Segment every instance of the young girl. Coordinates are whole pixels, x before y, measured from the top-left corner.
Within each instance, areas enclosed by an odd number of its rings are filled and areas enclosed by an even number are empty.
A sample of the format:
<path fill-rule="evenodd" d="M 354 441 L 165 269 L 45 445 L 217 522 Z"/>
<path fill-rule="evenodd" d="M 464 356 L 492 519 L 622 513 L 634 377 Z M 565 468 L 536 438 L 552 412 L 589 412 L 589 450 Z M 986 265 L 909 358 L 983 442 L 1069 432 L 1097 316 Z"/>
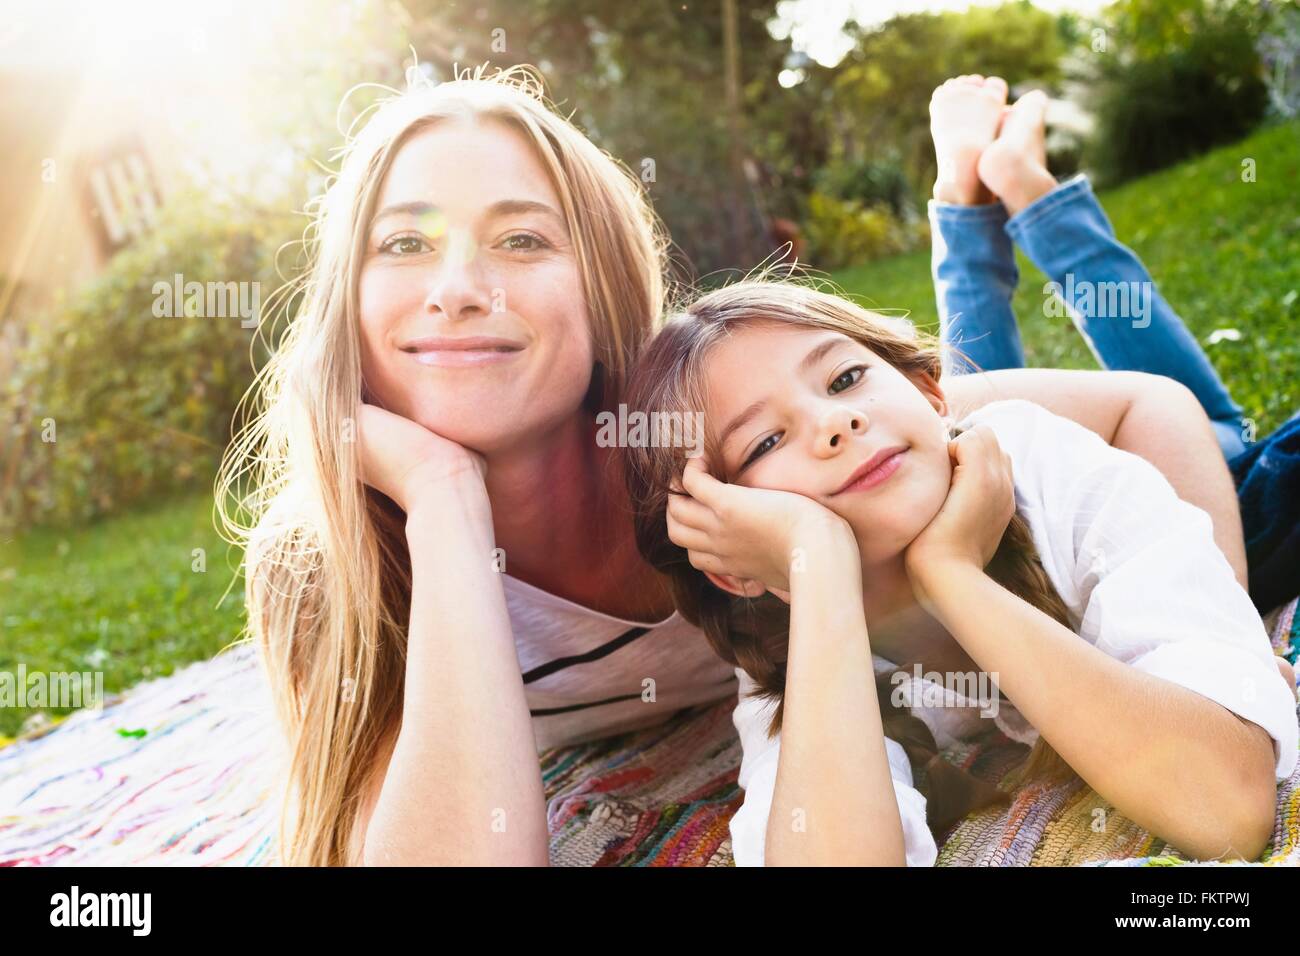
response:
<path fill-rule="evenodd" d="M 1126 816 L 1194 857 L 1259 856 L 1273 830 L 1275 778 L 1285 778 L 1295 765 L 1298 733 L 1293 699 L 1278 677 L 1262 621 L 1213 539 L 1208 515 L 1180 499 L 1152 466 L 1027 401 L 996 401 L 954 424 L 942 386 L 940 352 L 908 325 L 799 284 L 745 281 L 702 296 L 666 325 L 636 364 L 628 391 L 631 409 L 705 413 L 706 439 L 702 458 L 672 447 L 628 448 L 627 481 L 637 513 L 637 542 L 647 560 L 669 576 L 679 612 L 702 629 L 717 653 L 736 667 L 742 697 L 734 717 L 744 748 L 739 780 L 746 799 L 730 824 L 736 865 L 842 863 L 932 865 L 938 849 L 909 754 L 886 730 L 897 720 L 872 675 L 918 663 L 950 680 L 985 671 L 1007 697 L 992 701 L 999 725 L 1037 739 L 1025 777 L 1073 771 Z M 982 709 L 916 708 L 937 735 L 956 737 L 979 731 Z"/>

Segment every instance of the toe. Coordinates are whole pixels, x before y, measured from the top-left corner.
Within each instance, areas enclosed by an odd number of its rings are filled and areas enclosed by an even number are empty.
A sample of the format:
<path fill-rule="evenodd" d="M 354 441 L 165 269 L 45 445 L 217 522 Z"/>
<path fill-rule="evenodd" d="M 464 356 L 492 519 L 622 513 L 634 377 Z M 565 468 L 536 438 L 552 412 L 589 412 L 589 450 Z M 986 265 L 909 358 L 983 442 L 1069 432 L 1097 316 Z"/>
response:
<path fill-rule="evenodd" d="M 1008 93 L 1008 84 L 1003 78 L 995 76 L 989 76 L 984 81 L 984 85 L 985 89 L 996 93 L 1004 103 Z"/>
<path fill-rule="evenodd" d="M 1028 109 L 1034 109 L 1045 108 L 1048 100 L 1047 94 L 1043 91 L 1038 89 L 1033 89 L 1024 94 L 1017 100 L 1015 106 L 1020 107 L 1023 103 L 1023 108 Z"/>
<path fill-rule="evenodd" d="M 1004 128 L 1015 128 L 1026 132 L 1042 122 L 1048 102 L 1048 98 L 1042 90 L 1033 90 L 1023 95 L 1008 109 L 1008 113 L 1004 118 Z"/>

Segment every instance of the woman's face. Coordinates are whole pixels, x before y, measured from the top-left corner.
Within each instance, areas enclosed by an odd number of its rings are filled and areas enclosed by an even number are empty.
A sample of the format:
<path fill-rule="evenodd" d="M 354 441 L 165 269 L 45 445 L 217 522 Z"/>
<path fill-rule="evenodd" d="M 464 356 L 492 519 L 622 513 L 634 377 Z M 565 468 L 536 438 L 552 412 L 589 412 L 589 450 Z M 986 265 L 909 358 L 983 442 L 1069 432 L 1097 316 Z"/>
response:
<path fill-rule="evenodd" d="M 558 196 L 523 134 L 500 121 L 446 120 L 412 136 L 397 152 L 382 184 L 369 227 L 359 289 L 364 380 L 375 401 L 449 439 L 484 454 L 518 447 L 521 441 L 538 441 L 578 411 L 592 375 L 593 349 L 578 266 Z"/>
<path fill-rule="evenodd" d="M 947 428 L 941 417 L 944 395 L 932 378 L 906 375 L 861 344 L 838 332 L 773 323 L 756 323 L 740 328 L 713 346 L 707 359 L 708 401 L 706 416 L 711 433 L 721 439 L 721 468 L 712 468 L 719 477 L 739 485 L 792 492 L 809 497 L 845 519 L 854 531 L 864 564 L 881 563 L 899 555 L 935 516 L 949 493 L 951 478 Z"/>

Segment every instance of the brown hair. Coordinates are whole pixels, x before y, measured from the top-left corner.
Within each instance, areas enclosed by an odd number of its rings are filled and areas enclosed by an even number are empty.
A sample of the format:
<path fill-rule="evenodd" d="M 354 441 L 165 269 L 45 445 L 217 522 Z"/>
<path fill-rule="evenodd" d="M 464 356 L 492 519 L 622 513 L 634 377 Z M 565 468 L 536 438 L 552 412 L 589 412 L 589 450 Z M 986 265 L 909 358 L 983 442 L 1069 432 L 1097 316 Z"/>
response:
<path fill-rule="evenodd" d="M 629 379 L 628 410 L 686 413 L 706 407 L 704 365 L 709 349 L 735 328 L 757 321 L 778 322 L 839 332 L 869 348 L 900 371 L 925 375 L 937 381 L 941 374 L 941 355 L 933 340 L 918 333 L 908 321 L 874 313 L 802 282 L 748 279 L 702 295 L 675 314 L 641 355 Z M 666 576 L 680 614 L 703 631 L 714 651 L 726 662 L 744 669 L 758 686 L 754 696 L 778 702 L 767 733 L 772 737 L 781 729 L 790 608 L 768 592 L 755 599 L 737 598 L 719 589 L 689 563 L 687 552 L 668 539 L 666 514 L 671 486 L 685 465 L 685 448 L 635 447 L 624 450 L 623 461 L 640 553 Z M 1006 794 L 944 761 L 926 724 L 891 699 L 892 671 L 876 677 L 885 734 L 904 746 L 927 804 L 928 821 L 936 834 L 972 810 L 1006 798 Z M 996 582 L 1069 628 L 1068 610 L 1043 568 L 1024 518 L 1015 513 L 986 571 Z M 1042 777 L 1056 782 L 1074 776 L 1068 764 L 1040 737 L 1019 769 L 1022 781 Z M 705 440 L 706 461 L 719 462 L 713 433 Z"/>

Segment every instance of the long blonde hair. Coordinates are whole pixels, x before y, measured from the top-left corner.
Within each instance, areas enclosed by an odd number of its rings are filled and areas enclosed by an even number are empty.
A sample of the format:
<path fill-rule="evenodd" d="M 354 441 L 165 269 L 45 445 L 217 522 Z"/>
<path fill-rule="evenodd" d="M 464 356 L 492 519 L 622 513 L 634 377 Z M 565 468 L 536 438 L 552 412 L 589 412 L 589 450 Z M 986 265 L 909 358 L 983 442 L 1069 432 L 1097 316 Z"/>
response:
<path fill-rule="evenodd" d="M 411 582 L 403 518 L 392 502 L 362 484 L 354 443 L 343 439 L 363 399 L 357 287 L 369 222 L 383 178 L 402 144 L 416 132 L 454 116 L 503 120 L 527 139 L 553 183 L 574 245 L 597 359 L 583 409 L 591 414 L 618 401 L 632 360 L 651 333 L 664 299 L 666 238 L 637 180 L 546 103 L 539 76 L 521 67 L 488 75 L 482 68 L 437 85 L 413 76 L 410 88 L 383 101 L 355 135 L 349 130 L 338 175 L 313 205 L 310 272 L 294 289 L 302 301 L 274 354 L 243 401 L 248 423 L 229 448 L 217 481 L 217 507 L 231 540 L 244 545 L 248 633 L 260 649 L 287 740 L 290 762 L 279 835 L 281 862 L 290 865 L 355 865 L 352 851 L 362 797 L 401 721 Z"/>
<path fill-rule="evenodd" d="M 903 373 L 924 375 L 939 381 L 942 356 L 936 344 L 906 321 L 878 314 L 802 282 L 752 279 L 722 287 L 690 302 L 663 327 L 639 358 L 628 387 L 629 410 L 688 413 L 706 407 L 705 361 L 712 347 L 737 328 L 760 320 L 838 332 L 864 345 Z M 771 737 L 781 730 L 790 608 L 768 593 L 757 599 L 736 598 L 713 585 L 702 572 L 690 565 L 686 551 L 668 539 L 666 517 L 671 484 L 684 468 L 686 448 L 630 447 L 623 454 L 625 477 L 635 517 L 637 545 L 646 561 L 668 576 L 676 607 L 683 617 L 701 628 L 715 652 L 727 662 L 744 669 L 757 684 L 754 696 L 777 702 L 767 731 Z M 958 819 L 965 811 L 993 802 L 994 797 L 969 778 L 958 777 L 937 756 L 934 740 L 918 719 L 903 709 L 884 708 L 890 681 L 877 680 L 886 732 L 904 745 L 916 771 L 928 771 L 933 785 L 949 790 L 926 795 L 943 809 L 937 816 Z M 987 569 L 991 578 L 1069 628 L 1068 610 L 1040 563 L 1027 522 L 1018 513 L 1013 516 Z M 1074 775 L 1066 762 L 1040 737 L 1020 768 L 1020 777 L 1059 781 Z M 716 433 L 706 431 L 705 460 L 717 462 Z"/>

